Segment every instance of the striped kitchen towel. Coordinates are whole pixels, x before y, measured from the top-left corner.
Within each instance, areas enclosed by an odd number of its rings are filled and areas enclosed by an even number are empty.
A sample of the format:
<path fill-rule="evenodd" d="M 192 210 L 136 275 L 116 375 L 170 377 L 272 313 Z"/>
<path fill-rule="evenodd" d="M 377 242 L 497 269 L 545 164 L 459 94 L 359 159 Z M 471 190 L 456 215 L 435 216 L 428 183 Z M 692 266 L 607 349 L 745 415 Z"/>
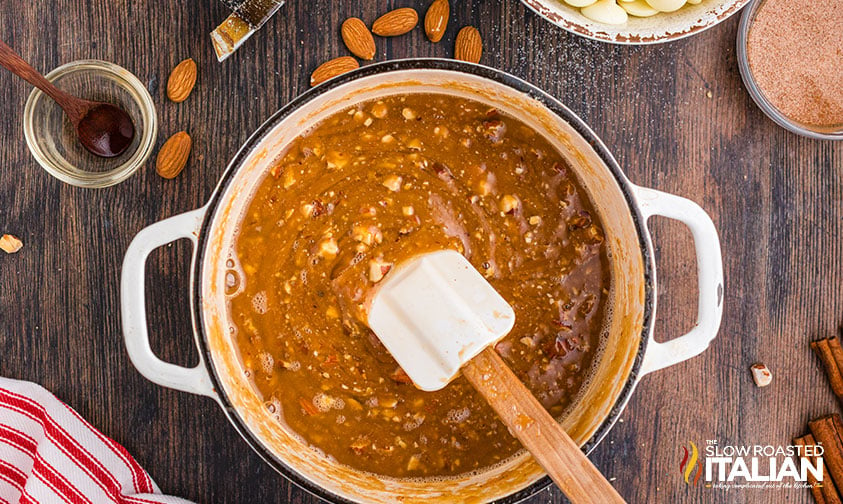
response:
<path fill-rule="evenodd" d="M 130 504 L 153 503 L 190 504 L 186 500 L 161 494 L 156 484 L 123 447 L 94 428 L 75 411 L 42 387 L 28 382 L 0 378 L 0 504 L 34 503 L 49 504 L 65 502 L 77 504 L 124 503 Z"/>

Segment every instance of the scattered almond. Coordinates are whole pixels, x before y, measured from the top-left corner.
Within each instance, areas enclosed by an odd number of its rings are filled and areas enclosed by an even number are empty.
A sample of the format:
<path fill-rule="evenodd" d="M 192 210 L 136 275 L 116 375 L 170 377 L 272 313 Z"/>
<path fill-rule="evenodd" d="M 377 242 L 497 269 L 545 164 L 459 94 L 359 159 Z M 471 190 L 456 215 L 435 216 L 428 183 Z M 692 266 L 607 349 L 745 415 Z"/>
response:
<path fill-rule="evenodd" d="M 756 363 L 751 366 L 751 370 L 752 376 L 756 386 L 760 387 L 764 387 L 769 385 L 772 381 L 772 374 L 767 366 L 762 363 Z"/>
<path fill-rule="evenodd" d="M 447 27 L 450 11 L 449 0 L 434 0 L 429 7 L 426 13 L 424 21 L 424 26 L 425 32 L 430 41 L 436 43 L 441 40 Z"/>
<path fill-rule="evenodd" d="M 168 80 L 167 89 L 167 95 L 170 100 L 177 103 L 182 102 L 187 99 L 195 85 L 197 77 L 197 66 L 195 62 L 191 57 L 180 62 L 171 72 Z"/>
<path fill-rule="evenodd" d="M 455 59 L 475 63 L 479 63 L 482 55 L 482 40 L 479 32 L 474 26 L 465 26 L 457 34 L 455 45 Z"/>
<path fill-rule="evenodd" d="M 185 167 L 192 145 L 192 139 L 184 130 L 175 134 L 167 140 L 159 151 L 156 163 L 156 169 L 159 175 L 165 178 L 170 179 L 175 178 Z"/>
<path fill-rule="evenodd" d="M 402 35 L 412 30 L 418 24 L 418 14 L 414 8 L 399 8 L 386 13 L 377 19 L 372 26 L 372 32 L 383 37 Z"/>
<path fill-rule="evenodd" d="M 315 69 L 311 75 L 311 86 L 315 86 L 323 82 L 359 67 L 357 60 L 349 56 L 343 56 L 327 61 Z"/>
<path fill-rule="evenodd" d="M 341 35 L 344 42 L 349 51 L 356 56 L 364 60 L 372 60 L 376 52 L 375 42 L 371 33 L 362 20 L 358 18 L 353 17 L 345 20 L 341 27 Z"/>
<path fill-rule="evenodd" d="M 23 243 L 20 239 L 13 235 L 8 234 L 4 234 L 0 239 L 0 249 L 1 249 L 8 254 L 16 253 L 23 247 Z"/>

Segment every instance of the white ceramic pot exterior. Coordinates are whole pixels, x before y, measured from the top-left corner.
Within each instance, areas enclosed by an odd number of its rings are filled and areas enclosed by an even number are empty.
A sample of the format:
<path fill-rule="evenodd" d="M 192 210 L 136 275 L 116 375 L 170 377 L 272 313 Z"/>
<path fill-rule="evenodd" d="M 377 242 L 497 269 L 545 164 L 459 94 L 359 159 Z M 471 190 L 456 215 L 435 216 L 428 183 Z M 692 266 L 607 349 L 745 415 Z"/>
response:
<path fill-rule="evenodd" d="M 213 387 L 204 361 L 191 368 L 182 367 L 160 360 L 151 349 L 146 320 L 145 293 L 145 265 L 148 255 L 156 249 L 183 238 L 190 239 L 195 248 L 208 208 L 206 206 L 152 224 L 139 232 L 130 244 L 124 259 L 121 277 L 121 311 L 126 347 L 133 364 L 144 377 L 159 385 L 181 391 L 207 396 L 218 400 L 219 396 Z M 637 208 L 645 217 L 662 216 L 682 222 L 691 230 L 694 240 L 699 291 L 698 314 L 694 329 L 686 334 L 661 343 L 655 341 L 651 328 L 643 362 L 637 377 L 638 381 L 645 375 L 690 359 L 705 351 L 718 333 L 722 315 L 723 277 L 720 243 L 715 226 L 704 210 L 691 200 L 645 187 L 633 186 L 637 201 Z"/>
<path fill-rule="evenodd" d="M 242 369 L 229 328 L 224 289 L 225 259 L 232 253 L 239 218 L 256 186 L 293 138 L 309 126 L 357 102 L 392 94 L 433 92 L 451 94 L 481 101 L 519 118 L 545 136 L 568 159 L 600 213 L 612 257 L 612 287 L 608 306 L 613 312 L 593 378 L 561 424 L 587 452 L 608 432 L 643 375 L 694 357 L 705 350 L 718 331 L 722 314 L 723 276 L 719 241 L 712 221 L 698 205 L 686 199 L 629 183 L 604 145 L 585 124 L 555 99 L 519 79 L 489 68 L 446 60 L 407 60 L 368 66 L 303 94 L 265 123 L 234 158 L 207 206 L 156 223 L 142 230 L 131 243 L 124 259 L 121 282 L 121 310 L 127 350 L 134 365 L 148 379 L 163 386 L 214 398 L 244 438 L 265 460 L 289 478 L 321 497 L 338 502 L 393 502 L 399 497 L 405 502 L 448 502 L 455 498 L 515 502 L 550 483 L 526 452 L 489 471 L 433 482 L 412 482 L 379 478 L 331 463 L 270 416 Z M 156 248 L 185 237 L 194 244 L 190 291 L 196 344 L 200 351 L 200 363 L 192 369 L 159 360 L 150 348 L 145 313 L 144 270 L 147 255 Z M 655 260 L 646 220 L 657 214 L 686 224 L 694 236 L 699 290 L 697 325 L 689 333 L 659 344 L 652 337 L 656 306 Z"/>

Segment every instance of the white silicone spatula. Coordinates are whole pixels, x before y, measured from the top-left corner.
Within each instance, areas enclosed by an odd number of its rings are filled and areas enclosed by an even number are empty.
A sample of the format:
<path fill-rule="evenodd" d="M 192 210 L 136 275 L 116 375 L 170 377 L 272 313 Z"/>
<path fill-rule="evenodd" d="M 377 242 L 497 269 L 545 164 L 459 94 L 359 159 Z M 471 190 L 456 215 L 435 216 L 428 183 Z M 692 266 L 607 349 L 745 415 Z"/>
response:
<path fill-rule="evenodd" d="M 462 255 L 455 251 L 438 251 L 417 256 L 389 272 L 377 287 L 368 312 L 368 324 L 406 373 L 421 390 L 431 391 L 441 389 L 456 377 L 459 370 L 485 398 L 513 434 L 532 455 L 573 503 L 623 503 L 623 499 L 554 419 L 519 380 L 493 349 L 493 345 L 511 330 L 516 319 L 512 308 Z"/>

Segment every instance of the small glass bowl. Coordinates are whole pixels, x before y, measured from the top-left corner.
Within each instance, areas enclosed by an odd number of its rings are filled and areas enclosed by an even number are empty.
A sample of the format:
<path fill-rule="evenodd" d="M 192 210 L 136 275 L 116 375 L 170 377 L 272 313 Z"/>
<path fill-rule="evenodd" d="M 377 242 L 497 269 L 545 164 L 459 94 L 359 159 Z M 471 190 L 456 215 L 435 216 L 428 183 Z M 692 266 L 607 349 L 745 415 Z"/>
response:
<path fill-rule="evenodd" d="M 748 58 L 747 49 L 748 35 L 758 10 L 763 4 L 765 0 L 753 0 L 744 8 L 739 25 L 737 39 L 737 57 L 739 69 L 745 86 L 749 94 L 760 109 L 771 119 L 780 126 L 794 133 L 815 139 L 828 140 L 843 140 L 843 125 L 827 127 L 802 123 L 786 116 L 782 113 L 766 98 L 756 82 L 751 70 Z"/>
<path fill-rule="evenodd" d="M 60 89 L 80 98 L 114 104 L 124 110 L 131 118 L 135 127 L 135 136 L 127 150 L 119 156 L 112 158 L 101 158 L 90 153 L 79 142 L 73 125 L 56 102 L 38 89 L 33 90 L 26 103 L 24 113 L 24 131 L 28 147 L 37 161 L 48 173 L 69 184 L 82 187 L 101 188 L 116 184 L 126 179 L 145 163 L 154 148 L 157 134 L 157 117 L 151 96 L 140 80 L 124 68 L 109 62 L 94 60 L 80 60 L 60 66 L 44 76 Z"/>

